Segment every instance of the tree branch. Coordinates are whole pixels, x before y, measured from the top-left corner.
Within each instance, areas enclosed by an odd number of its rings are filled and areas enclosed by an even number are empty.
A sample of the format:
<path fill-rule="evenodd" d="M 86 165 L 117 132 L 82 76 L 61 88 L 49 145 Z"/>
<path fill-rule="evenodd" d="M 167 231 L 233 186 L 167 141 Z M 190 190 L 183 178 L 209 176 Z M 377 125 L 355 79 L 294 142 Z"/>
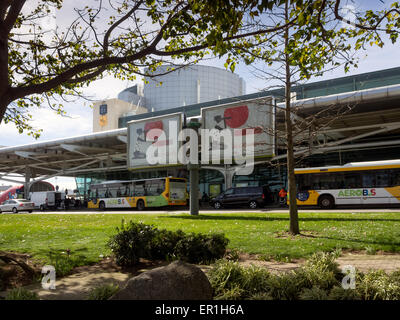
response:
<path fill-rule="evenodd" d="M 21 11 L 26 1 L 27 0 L 14 0 L 12 2 L 7 15 L 3 23 L 2 28 L 2 33 L 1 37 L 7 38 L 8 35 L 14 26 L 19 14 Z"/>

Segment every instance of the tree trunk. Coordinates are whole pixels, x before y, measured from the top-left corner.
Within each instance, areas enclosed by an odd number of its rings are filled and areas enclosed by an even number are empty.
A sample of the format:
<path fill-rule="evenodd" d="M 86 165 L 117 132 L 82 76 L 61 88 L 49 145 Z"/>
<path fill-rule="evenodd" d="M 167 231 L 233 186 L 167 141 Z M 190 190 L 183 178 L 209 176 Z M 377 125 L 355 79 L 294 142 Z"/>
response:
<path fill-rule="evenodd" d="M 289 26 L 285 30 L 285 73 L 286 77 L 285 82 L 285 121 L 286 129 L 287 151 L 287 167 L 288 189 L 289 201 L 290 221 L 290 225 L 289 232 L 294 235 L 298 234 L 300 233 L 299 228 L 298 216 L 297 203 L 297 194 L 295 177 L 294 170 L 293 136 L 292 128 L 291 113 L 291 77 L 289 59 L 289 55 L 287 51 L 289 39 Z M 288 21 L 288 5 L 286 1 L 285 8 L 285 17 Z"/>
<path fill-rule="evenodd" d="M 8 45 L 7 38 L 3 36 L 0 36 L 0 124 L 3 119 L 9 103 L 11 102 L 9 95 L 9 89 L 10 87 L 8 71 Z"/>

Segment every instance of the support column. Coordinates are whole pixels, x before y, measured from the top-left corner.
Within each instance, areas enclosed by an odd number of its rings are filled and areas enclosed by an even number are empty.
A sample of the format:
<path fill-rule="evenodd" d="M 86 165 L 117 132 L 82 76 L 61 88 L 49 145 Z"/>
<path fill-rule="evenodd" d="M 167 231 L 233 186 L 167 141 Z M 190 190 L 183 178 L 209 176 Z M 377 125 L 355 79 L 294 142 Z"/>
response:
<path fill-rule="evenodd" d="M 83 190 L 84 195 L 84 199 L 85 201 L 88 197 L 87 192 L 87 177 L 85 174 L 84 181 L 84 192 Z M 77 187 L 78 189 L 78 186 Z M 79 189 L 78 190 L 79 192 Z"/>
<path fill-rule="evenodd" d="M 225 190 L 226 190 L 232 187 L 233 183 L 233 178 L 235 171 L 235 169 L 234 168 L 229 166 L 225 166 L 224 173 L 223 171 L 225 183 Z"/>
<path fill-rule="evenodd" d="M 193 215 L 198 215 L 199 213 L 199 165 L 188 164 L 188 168 L 190 176 L 190 195 L 189 199 L 190 203 L 190 214 Z"/>
<path fill-rule="evenodd" d="M 27 199 L 29 198 L 30 180 L 31 178 L 31 169 L 28 167 L 26 167 L 25 170 L 25 175 L 24 192 L 24 198 Z"/>

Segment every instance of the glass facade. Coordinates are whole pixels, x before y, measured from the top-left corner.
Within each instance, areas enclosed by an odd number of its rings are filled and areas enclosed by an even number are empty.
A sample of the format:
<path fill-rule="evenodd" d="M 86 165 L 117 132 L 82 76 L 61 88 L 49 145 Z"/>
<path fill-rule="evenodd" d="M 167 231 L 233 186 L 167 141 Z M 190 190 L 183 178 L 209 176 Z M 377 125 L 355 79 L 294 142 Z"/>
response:
<path fill-rule="evenodd" d="M 312 155 L 301 160 L 295 167 L 316 167 L 336 165 L 343 165 L 350 162 L 372 161 L 385 160 L 400 159 L 400 146 L 396 147 L 390 146 L 370 149 L 338 151 L 322 154 Z M 187 178 L 189 181 L 189 172 L 184 168 L 176 168 L 144 171 L 138 172 L 125 170 L 112 172 L 94 173 L 84 176 L 76 178 L 77 187 L 81 195 L 87 194 L 90 184 L 104 181 L 121 180 L 147 179 L 171 176 Z M 244 176 L 235 175 L 231 184 L 235 187 L 268 185 L 273 192 L 277 193 L 283 187 L 287 188 L 287 178 L 285 161 L 281 160 L 280 164 L 271 165 L 267 163 L 256 165 L 252 174 Z M 201 169 L 199 173 L 199 189 L 201 194 L 206 193 L 210 196 L 223 191 L 226 189 L 223 175 L 219 170 Z"/>
<path fill-rule="evenodd" d="M 197 65 L 193 66 L 189 66 L 161 76 L 146 79 L 147 81 L 144 87 L 144 94 L 146 101 L 146 106 L 149 111 L 155 111 L 168 110 L 173 108 L 226 98 L 245 94 L 245 84 L 242 78 L 235 74 L 224 69 L 208 66 Z M 169 66 L 162 66 L 157 69 L 156 73 L 166 73 Z"/>
<path fill-rule="evenodd" d="M 400 67 L 394 68 L 344 77 L 334 79 L 315 82 L 296 86 L 292 88 L 296 95 L 296 100 L 342 93 L 385 86 L 389 85 L 400 84 Z M 284 95 L 284 89 L 275 89 L 277 90 L 262 91 L 255 93 L 238 96 L 237 94 L 225 97 L 217 98 L 212 101 L 198 103 L 195 101 L 191 104 L 187 102 L 185 106 L 179 104 L 169 107 L 173 109 L 166 109 L 162 107 L 157 111 L 146 113 L 138 115 L 123 117 L 119 118 L 119 128 L 127 127 L 127 121 L 136 120 L 164 115 L 169 113 L 182 112 L 188 117 L 196 116 L 200 116 L 200 112 L 201 108 L 234 102 L 239 99 L 244 100 L 270 96 L 274 96 L 277 102 L 282 102 Z"/>

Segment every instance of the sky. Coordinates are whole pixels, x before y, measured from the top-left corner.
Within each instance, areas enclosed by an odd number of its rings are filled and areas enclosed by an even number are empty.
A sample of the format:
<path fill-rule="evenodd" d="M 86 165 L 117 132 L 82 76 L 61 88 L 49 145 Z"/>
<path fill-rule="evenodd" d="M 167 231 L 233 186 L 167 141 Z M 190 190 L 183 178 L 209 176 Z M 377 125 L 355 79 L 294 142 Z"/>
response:
<path fill-rule="evenodd" d="M 0 146 L 13 146 L 84 134 L 92 133 L 92 115 L 91 102 L 80 99 L 64 105 L 68 117 L 59 116 L 52 110 L 44 106 L 34 109 L 32 125 L 43 130 L 40 138 L 36 140 L 24 133 L 20 134 L 12 124 L 0 123 Z M 383 48 L 371 47 L 358 53 L 360 60 L 357 69 L 353 69 L 345 75 L 343 67 L 330 72 L 326 72 L 323 77 L 309 80 L 310 82 L 380 70 L 400 66 L 399 55 L 399 44 L 393 45 L 388 41 Z M 105 78 L 91 83 L 85 91 L 85 95 L 89 96 L 94 101 L 117 97 L 119 92 L 141 80 L 139 78 L 136 82 L 122 81 L 109 76 Z M 254 75 L 251 68 L 239 63 L 234 72 L 244 79 L 246 83 L 246 93 L 253 93 L 266 88 L 269 84 Z M 62 14 L 54 14 L 57 24 L 65 24 L 69 17 L 68 13 L 73 11 L 74 6 L 81 2 L 77 0 L 68 0 Z M 386 6 L 383 2 L 372 0 L 365 1 L 349 1 L 350 5 L 358 9 L 370 8 L 378 10 Z M 47 180 L 51 183 L 59 185 L 61 189 L 75 189 L 74 179 L 60 177 Z M 224 68 L 225 59 L 212 59 L 199 63 L 206 65 Z M 0 185 L 7 185 L 10 183 L 0 180 Z M 55 21 L 50 20 L 46 22 L 51 26 Z"/>

